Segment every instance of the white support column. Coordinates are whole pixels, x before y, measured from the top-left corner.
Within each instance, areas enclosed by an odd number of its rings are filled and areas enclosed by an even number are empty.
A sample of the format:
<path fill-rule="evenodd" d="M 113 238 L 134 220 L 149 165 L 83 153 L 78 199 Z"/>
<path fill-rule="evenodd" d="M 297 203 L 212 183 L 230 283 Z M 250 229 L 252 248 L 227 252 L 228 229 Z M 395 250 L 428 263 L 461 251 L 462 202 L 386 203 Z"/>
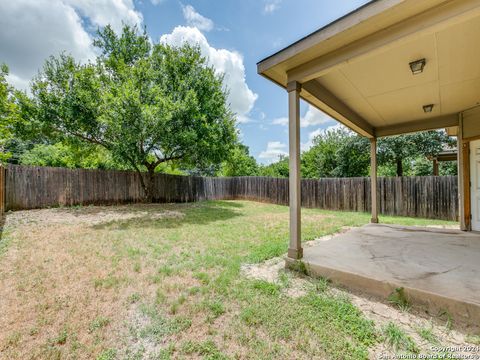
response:
<path fill-rule="evenodd" d="M 370 168 L 371 176 L 370 174 L 371 180 L 371 223 L 378 223 L 378 211 L 377 188 L 377 138 L 370 138 L 371 150 L 371 164 Z"/>
<path fill-rule="evenodd" d="M 469 202 L 469 199 L 465 199 L 465 187 L 469 184 L 465 184 L 464 163 L 466 161 L 470 162 L 470 159 L 465 159 L 464 153 L 463 130 L 463 117 L 461 112 L 458 116 L 459 116 L 459 124 L 457 132 L 457 170 L 459 206 L 459 217 L 460 229 L 468 232 L 469 228 L 466 221 L 465 208 L 467 202 Z"/>
<path fill-rule="evenodd" d="M 301 202 L 300 169 L 300 109 L 299 96 L 301 88 L 301 84 L 297 82 L 292 82 L 287 85 L 289 110 L 289 199 L 290 221 L 290 242 L 288 252 L 288 257 L 294 259 L 299 259 L 303 257 L 303 250 L 301 244 Z"/>

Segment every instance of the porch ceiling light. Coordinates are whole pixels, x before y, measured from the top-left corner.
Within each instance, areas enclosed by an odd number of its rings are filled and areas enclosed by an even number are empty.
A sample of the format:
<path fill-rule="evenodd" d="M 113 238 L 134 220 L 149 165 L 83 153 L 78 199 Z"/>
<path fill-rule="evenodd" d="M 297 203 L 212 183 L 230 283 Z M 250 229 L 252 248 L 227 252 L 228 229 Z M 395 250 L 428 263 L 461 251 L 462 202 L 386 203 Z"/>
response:
<path fill-rule="evenodd" d="M 409 65 L 413 75 L 416 75 L 422 73 L 426 63 L 426 59 L 424 58 L 409 63 Z"/>
<path fill-rule="evenodd" d="M 432 112 L 434 105 L 435 104 L 427 104 L 429 105 L 425 105 L 423 106 L 423 110 L 425 113 L 429 113 Z"/>

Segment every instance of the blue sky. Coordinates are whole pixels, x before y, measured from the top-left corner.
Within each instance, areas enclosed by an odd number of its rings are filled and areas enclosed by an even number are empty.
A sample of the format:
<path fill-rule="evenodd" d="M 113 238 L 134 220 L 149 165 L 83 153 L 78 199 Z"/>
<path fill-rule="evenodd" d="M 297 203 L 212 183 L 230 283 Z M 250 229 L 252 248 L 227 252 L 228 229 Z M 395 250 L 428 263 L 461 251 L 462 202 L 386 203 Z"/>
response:
<path fill-rule="evenodd" d="M 364 4 L 366 0 L 225 0 L 221 1 L 207 0 L 180 1 L 176 0 L 19 0 L 0 3 L 0 25 L 2 29 L 0 36 L 0 61 L 9 64 L 12 73 L 9 81 L 18 87 L 27 87 L 28 82 L 49 54 L 65 50 L 77 57 L 88 59 L 95 55 L 89 43 L 95 28 L 112 22 L 118 29 L 123 22 L 145 26 L 152 40 L 177 44 L 183 41 L 200 41 L 205 54 L 212 57 L 212 64 L 229 76 L 232 106 L 239 114 L 239 126 L 243 143 L 249 146 L 251 154 L 264 164 L 274 161 L 278 155 L 287 151 L 288 138 L 285 124 L 287 112 L 286 92 L 256 73 L 256 63 L 266 57 L 324 25 Z M 310 139 L 324 129 L 337 123 L 303 103 L 301 138 L 304 149 L 308 148 Z"/>

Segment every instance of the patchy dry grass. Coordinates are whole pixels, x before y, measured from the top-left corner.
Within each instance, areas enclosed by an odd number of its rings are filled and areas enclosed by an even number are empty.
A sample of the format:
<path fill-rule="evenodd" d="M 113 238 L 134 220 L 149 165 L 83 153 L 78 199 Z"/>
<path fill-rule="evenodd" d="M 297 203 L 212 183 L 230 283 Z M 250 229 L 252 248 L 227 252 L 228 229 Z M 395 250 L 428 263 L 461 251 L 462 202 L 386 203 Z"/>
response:
<path fill-rule="evenodd" d="M 292 279 L 284 276 L 278 283 L 249 279 L 240 271 L 243 263 L 259 263 L 286 253 L 288 234 L 288 207 L 238 201 L 219 201 L 193 204 L 139 205 L 112 207 L 86 207 L 24 211 L 8 214 L 0 246 L 0 357 L 11 359 L 78 359 L 206 358 L 210 359 L 243 358 L 271 359 L 288 358 L 365 359 L 383 336 L 371 321 L 347 298 L 324 291 L 326 284 L 320 283 L 293 296 L 286 291 Z M 345 213 L 306 209 L 303 214 L 303 240 L 309 240 L 368 222 L 369 214 Z M 444 224 L 425 220 L 385 217 L 382 222 L 413 225 Z M 430 336 L 424 329 L 422 337 Z"/>
<path fill-rule="evenodd" d="M 400 354 L 408 356 L 436 355 L 431 346 L 457 348 L 465 344 L 478 345 L 475 341 L 476 337 L 451 329 L 449 320 L 441 317 L 427 319 L 424 314 L 410 310 L 408 306 L 401 306 L 396 302 L 385 300 L 381 302 L 378 298 L 364 294 L 353 294 L 343 289 L 331 286 L 331 282 L 324 278 L 313 279 L 307 276 L 303 276 L 301 267 L 295 271 L 286 270 L 284 266 L 284 257 L 276 257 L 260 263 L 242 265 L 241 272 L 245 277 L 252 279 L 256 287 L 265 291 L 278 292 L 290 298 L 300 298 L 312 293 L 321 298 L 333 299 L 338 303 L 344 302 L 352 304 L 361 311 L 364 317 L 374 322 L 378 342 L 369 347 L 370 358 L 377 359 L 381 357 L 393 359 Z M 320 238 L 302 243 L 304 247 L 314 246 L 326 241 L 335 241 L 335 235 L 327 235 Z M 471 351 L 466 350 L 462 351 L 456 351 L 454 355 L 466 358 L 473 355 Z M 326 306 L 321 306 L 322 311 L 326 310 Z M 342 311 L 342 317 L 346 313 Z"/>

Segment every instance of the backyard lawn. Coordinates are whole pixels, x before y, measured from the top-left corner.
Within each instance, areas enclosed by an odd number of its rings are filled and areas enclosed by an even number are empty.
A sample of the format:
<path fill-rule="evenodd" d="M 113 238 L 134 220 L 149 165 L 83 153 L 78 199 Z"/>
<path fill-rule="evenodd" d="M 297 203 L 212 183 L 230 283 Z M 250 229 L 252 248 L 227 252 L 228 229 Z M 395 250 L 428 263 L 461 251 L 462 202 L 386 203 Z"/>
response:
<path fill-rule="evenodd" d="M 386 340 L 373 322 L 367 319 L 347 297 L 325 291 L 326 282 L 318 280 L 307 280 L 311 284 L 301 296 L 289 296 L 287 291 L 295 275 L 285 271 L 276 283 L 246 277 L 241 270 L 243 264 L 259 263 L 286 253 L 288 240 L 288 207 L 241 201 L 216 201 L 190 204 L 135 205 L 111 207 L 81 207 L 24 211 L 8 213 L 0 243 L 0 357 L 7 359 L 140 359 L 144 358 L 271 359 L 365 359 L 370 357 L 372 349 Z M 308 240 L 339 231 L 346 226 L 358 226 L 368 222 L 371 214 L 347 213 L 305 209 L 302 215 L 303 239 Z M 384 223 L 419 225 L 448 222 L 404 218 L 382 217 Z"/>

